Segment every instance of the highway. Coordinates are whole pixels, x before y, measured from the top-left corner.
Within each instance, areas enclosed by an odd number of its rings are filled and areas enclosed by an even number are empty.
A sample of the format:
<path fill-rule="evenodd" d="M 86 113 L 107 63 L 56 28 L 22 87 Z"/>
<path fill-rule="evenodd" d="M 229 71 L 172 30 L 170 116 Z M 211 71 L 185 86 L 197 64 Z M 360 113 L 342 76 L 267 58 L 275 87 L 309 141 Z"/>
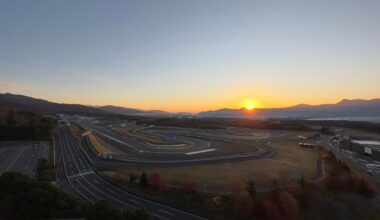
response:
<path fill-rule="evenodd" d="M 349 156 L 342 151 L 337 147 L 332 146 L 330 143 L 331 137 L 327 136 L 326 137 L 322 137 L 322 138 L 318 143 L 325 146 L 327 148 L 331 150 L 337 158 L 337 159 L 342 161 L 346 163 L 348 166 L 356 168 L 356 170 L 359 170 L 375 183 L 376 183 L 379 188 L 380 188 L 380 176 L 378 175 L 369 176 L 369 175 L 365 173 L 367 172 L 368 168 L 365 163 L 361 163 L 360 160 L 368 163 L 373 163 L 375 162 L 370 162 L 370 158 L 366 157 L 362 155 L 356 155 L 355 157 L 351 156 Z"/>
<path fill-rule="evenodd" d="M 178 219 L 184 220 L 205 219 L 196 215 L 153 202 L 124 191 L 108 182 L 97 174 L 91 167 L 87 161 L 74 137 L 67 126 L 65 125 L 59 127 L 59 134 L 57 139 L 57 143 L 61 150 L 61 155 L 65 173 L 68 181 L 78 194 L 79 194 L 85 199 L 93 203 L 102 200 L 104 200 L 120 208 L 141 208 L 147 210 L 152 219 L 159 219 L 163 220 Z"/>

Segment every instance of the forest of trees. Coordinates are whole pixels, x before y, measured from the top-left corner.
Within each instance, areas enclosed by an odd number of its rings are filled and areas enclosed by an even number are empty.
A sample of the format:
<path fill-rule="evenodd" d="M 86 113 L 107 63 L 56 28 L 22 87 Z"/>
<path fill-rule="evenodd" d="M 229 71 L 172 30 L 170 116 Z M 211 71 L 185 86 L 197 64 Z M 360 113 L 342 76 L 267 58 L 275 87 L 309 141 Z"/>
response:
<path fill-rule="evenodd" d="M 53 121 L 51 118 L 45 117 L 42 113 L 33 111 L 16 111 L 11 109 L 8 110 L 3 118 L 0 118 L 0 141 L 17 140 L 36 140 L 47 139 L 51 137 L 53 128 Z"/>
<path fill-rule="evenodd" d="M 62 218 L 83 218 L 90 220 L 101 220 L 105 219 L 116 220 L 143 220 L 149 218 L 148 214 L 142 210 L 118 209 L 103 201 L 93 204 L 83 203 L 82 201 L 75 199 L 47 182 L 37 180 L 16 172 L 5 172 L 0 178 L 0 219 L 39 219 Z"/>

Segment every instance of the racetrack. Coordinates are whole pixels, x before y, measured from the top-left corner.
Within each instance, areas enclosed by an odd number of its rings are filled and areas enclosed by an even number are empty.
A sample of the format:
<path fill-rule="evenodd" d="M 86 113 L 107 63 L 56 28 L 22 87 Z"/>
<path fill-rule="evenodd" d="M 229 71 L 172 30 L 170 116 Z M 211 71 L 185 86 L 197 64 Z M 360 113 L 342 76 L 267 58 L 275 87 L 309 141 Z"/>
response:
<path fill-rule="evenodd" d="M 105 126 L 95 125 L 88 121 L 82 121 L 77 123 L 84 128 L 92 131 L 94 135 L 100 138 L 113 147 L 123 152 L 123 154 L 112 155 L 112 159 L 107 157 L 109 161 L 131 163 L 154 164 L 168 165 L 172 164 L 177 165 L 182 163 L 186 164 L 193 163 L 210 163 L 231 161 L 266 158 L 275 156 L 275 151 L 267 145 L 267 138 L 251 139 L 232 139 L 233 135 L 228 135 L 229 139 L 220 134 L 216 137 L 211 136 L 214 134 L 206 135 L 205 131 L 199 132 L 192 130 L 181 129 L 163 128 L 146 129 L 160 137 L 170 136 L 175 137 L 177 141 L 186 141 L 190 147 L 182 148 L 175 145 L 173 147 L 165 145 L 164 146 L 154 145 L 139 141 Z M 86 145 L 91 148 L 90 142 Z"/>

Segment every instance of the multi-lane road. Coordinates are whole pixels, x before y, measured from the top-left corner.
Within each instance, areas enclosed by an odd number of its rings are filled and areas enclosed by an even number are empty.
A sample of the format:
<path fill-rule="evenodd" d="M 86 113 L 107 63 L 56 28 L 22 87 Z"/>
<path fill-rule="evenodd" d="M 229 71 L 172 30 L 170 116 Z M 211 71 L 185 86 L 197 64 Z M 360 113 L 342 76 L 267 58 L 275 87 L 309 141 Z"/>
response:
<path fill-rule="evenodd" d="M 78 194 L 90 202 L 96 202 L 101 200 L 105 200 L 118 207 L 123 208 L 141 208 L 147 210 L 152 219 L 179 219 L 184 220 L 189 219 L 206 219 L 195 215 L 163 205 L 154 202 L 137 196 L 124 191 L 108 182 L 97 174 L 88 163 L 77 142 L 66 125 L 61 125 L 57 141 L 59 148 L 60 146 L 61 155 L 66 177 L 67 177 L 68 181 Z"/>

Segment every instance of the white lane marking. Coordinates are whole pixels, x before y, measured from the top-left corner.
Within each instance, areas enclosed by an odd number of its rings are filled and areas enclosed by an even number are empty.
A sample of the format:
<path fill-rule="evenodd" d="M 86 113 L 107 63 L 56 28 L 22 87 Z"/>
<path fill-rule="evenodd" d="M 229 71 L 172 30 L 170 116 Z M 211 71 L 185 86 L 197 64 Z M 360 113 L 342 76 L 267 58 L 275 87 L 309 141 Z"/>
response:
<path fill-rule="evenodd" d="M 116 190 L 125 195 L 136 198 L 151 204 L 156 204 L 157 206 L 164 207 L 167 209 L 173 210 L 173 211 L 182 213 L 187 215 L 192 216 L 197 219 L 207 220 L 207 219 L 190 213 L 164 205 L 153 201 L 142 198 L 127 192 L 117 187 L 116 187 L 107 181 L 105 180 L 101 177 L 95 172 L 93 173 L 103 182 L 108 185 L 115 187 Z M 150 212 L 148 212 L 153 215 L 155 214 Z"/>
<path fill-rule="evenodd" d="M 94 203 L 94 201 L 88 197 L 83 194 L 85 193 L 83 193 L 76 187 L 71 183 L 69 177 L 67 177 L 70 184 L 73 186 L 73 187 L 82 197 L 91 202 Z M 91 191 L 84 187 L 84 186 L 79 180 L 78 183 L 82 188 L 93 196 L 98 199 L 101 199 Z M 64 164 L 66 175 L 67 176 L 67 173 L 65 164 L 64 160 L 65 161 L 63 154 L 62 152 L 62 156 Z M 64 138 L 66 142 L 66 144 L 69 144 L 67 140 L 65 136 L 64 136 L 65 138 Z M 76 165 L 79 172 L 79 169 L 77 165 L 76 163 Z M 70 145 L 68 145 L 69 150 L 70 149 Z M 74 174 L 74 171 L 72 171 L 72 174 Z M 74 162 L 76 162 L 75 160 L 74 158 Z M 70 152 L 71 154 L 71 149 Z M 62 148 L 62 145 L 61 146 Z"/>
<path fill-rule="evenodd" d="M 106 137 L 114 141 L 122 144 L 135 150 L 140 150 L 132 146 L 131 145 L 124 142 L 116 138 L 110 136 L 106 134 L 102 133 L 98 131 L 97 132 Z"/>
<path fill-rule="evenodd" d="M 214 151 L 217 149 L 212 148 L 210 149 L 209 149 L 197 151 L 189 152 L 183 154 L 187 155 L 190 155 L 204 153 Z"/>
<path fill-rule="evenodd" d="M 170 219 L 159 215 L 151 212 L 148 213 L 151 215 L 157 217 L 161 219 L 167 220 L 171 220 Z"/>
<path fill-rule="evenodd" d="M 106 189 L 112 193 L 116 193 L 116 192 L 108 188 Z"/>
<path fill-rule="evenodd" d="M 15 163 L 21 156 L 24 151 L 25 151 L 25 147 L 24 146 L 22 150 L 18 155 L 12 162 L 8 167 L 6 170 L 7 171 L 9 171 L 11 168 Z"/>
<path fill-rule="evenodd" d="M 98 188 L 90 183 L 85 177 L 82 178 L 77 180 L 80 185 L 80 181 L 78 180 L 84 180 L 90 187 L 91 188 L 97 191 L 107 197 L 125 206 L 131 206 L 131 205 L 120 200 L 115 197 L 113 197 L 108 194 L 104 191 L 99 188 Z M 71 146 L 68 140 L 69 140 L 66 136 L 66 140 L 69 145 L 69 150 L 72 157 L 74 158 L 74 156 L 72 150 L 70 146 Z M 79 172 L 79 167 L 75 159 L 73 159 L 78 170 Z M 86 190 L 91 193 L 91 191 L 82 185 L 82 187 Z M 83 162 L 87 164 L 87 161 Z M 72 146 L 73 148 L 76 146 Z M 95 196 L 98 197 L 99 199 L 99 196 Z M 93 192 L 92 194 L 94 195 Z M 83 167 L 83 164 L 82 165 Z"/>
<path fill-rule="evenodd" d="M 158 211 L 162 212 L 169 215 L 175 215 L 172 213 L 168 212 L 161 209 L 158 209 Z"/>
<path fill-rule="evenodd" d="M 122 190 L 116 187 L 110 183 L 106 181 L 95 172 L 93 172 L 101 181 L 112 187 L 114 187 L 114 189 L 126 195 L 140 199 L 149 203 L 158 205 L 158 206 L 167 208 L 177 212 L 183 213 L 190 216 L 196 217 L 197 219 L 201 219 L 206 220 L 206 218 L 203 218 L 192 214 L 184 211 L 175 209 L 171 207 L 160 204 L 152 201 L 141 198 L 129 193 Z M 159 218 L 169 220 L 169 219 L 156 214 L 154 213 L 150 212 L 148 213 Z M 133 208 L 137 208 L 137 207 L 127 203 L 124 204 L 126 205 Z M 103 194 L 104 194 L 103 192 L 96 188 L 93 188 L 96 190 Z M 107 195 L 108 197 L 118 201 L 118 199 L 111 197 L 108 195 Z M 85 159 L 85 163 L 88 164 L 88 163 Z M 93 186 L 92 184 L 89 185 Z M 123 201 L 122 203 L 124 203 Z"/>
<path fill-rule="evenodd" d="M 140 205 L 138 204 L 142 204 L 141 203 L 137 201 L 132 199 L 127 199 L 130 201 L 134 203 Z"/>

